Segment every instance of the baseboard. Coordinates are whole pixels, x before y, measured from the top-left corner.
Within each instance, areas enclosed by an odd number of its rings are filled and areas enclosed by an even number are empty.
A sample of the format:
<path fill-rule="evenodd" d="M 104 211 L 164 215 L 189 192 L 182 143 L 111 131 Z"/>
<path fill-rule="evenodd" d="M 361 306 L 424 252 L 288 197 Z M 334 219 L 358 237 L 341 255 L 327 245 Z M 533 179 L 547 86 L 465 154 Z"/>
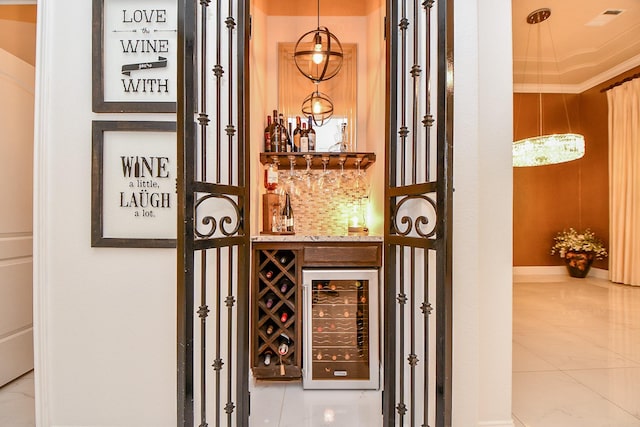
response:
<path fill-rule="evenodd" d="M 515 266 L 513 269 L 514 281 L 517 281 L 518 276 L 544 276 L 548 278 L 551 276 L 558 276 L 569 277 L 566 268 L 563 266 Z M 587 277 L 590 277 L 608 280 L 608 270 L 592 267 Z"/>
<path fill-rule="evenodd" d="M 514 420 L 503 420 L 499 421 L 483 421 L 478 423 L 478 427 L 514 427 L 515 425 L 513 421 Z"/>

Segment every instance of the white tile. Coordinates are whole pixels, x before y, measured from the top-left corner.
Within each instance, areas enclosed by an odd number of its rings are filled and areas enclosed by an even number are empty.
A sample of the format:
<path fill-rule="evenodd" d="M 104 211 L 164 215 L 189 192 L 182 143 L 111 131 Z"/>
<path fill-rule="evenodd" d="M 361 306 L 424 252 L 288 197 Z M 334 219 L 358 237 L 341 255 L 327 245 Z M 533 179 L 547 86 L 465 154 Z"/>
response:
<path fill-rule="evenodd" d="M 514 389 L 513 398 L 513 413 L 525 426 L 538 427 L 640 427 L 640 420 L 578 382 L 563 372 L 538 372 L 514 373 L 513 378 Z"/>
<path fill-rule="evenodd" d="M 520 372 L 543 371 L 555 370 L 555 367 L 520 344 L 514 342 L 512 349 L 513 359 L 513 364 L 512 366 L 513 372 Z"/>
<path fill-rule="evenodd" d="M 0 388 L 0 426 L 15 427 L 35 427 L 35 408 L 34 377 L 32 373 L 29 373 Z"/>
<path fill-rule="evenodd" d="M 579 382 L 636 417 L 640 420 L 640 368 L 616 368 L 612 369 L 603 369 L 587 370 L 567 371 L 567 374 L 574 378 Z"/>
<path fill-rule="evenodd" d="M 382 426 L 381 401 L 381 392 L 377 391 L 347 390 L 303 390 L 301 385 L 295 383 L 268 385 L 256 385 L 252 386 L 250 426 L 255 427 L 269 426 L 288 427 L 308 427 L 323 426 L 346 427 L 369 427 Z"/>
<path fill-rule="evenodd" d="M 514 342 L 521 345 L 535 355 L 546 361 L 558 369 L 581 369 L 627 367 L 634 367 L 638 366 L 637 362 L 624 357 L 617 353 L 601 346 L 593 342 L 561 329 L 556 328 L 545 333 L 539 333 L 523 335 L 514 333 Z"/>

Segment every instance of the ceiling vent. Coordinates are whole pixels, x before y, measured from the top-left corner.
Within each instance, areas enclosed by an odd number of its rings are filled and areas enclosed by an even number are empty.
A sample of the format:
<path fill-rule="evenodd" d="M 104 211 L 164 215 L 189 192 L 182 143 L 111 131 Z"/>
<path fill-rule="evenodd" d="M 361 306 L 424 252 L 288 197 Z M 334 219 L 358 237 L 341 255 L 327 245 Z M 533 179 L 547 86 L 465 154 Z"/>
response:
<path fill-rule="evenodd" d="M 617 17 L 622 14 L 626 10 L 618 9 L 607 9 L 585 24 L 587 26 L 603 26 L 608 24 Z"/>

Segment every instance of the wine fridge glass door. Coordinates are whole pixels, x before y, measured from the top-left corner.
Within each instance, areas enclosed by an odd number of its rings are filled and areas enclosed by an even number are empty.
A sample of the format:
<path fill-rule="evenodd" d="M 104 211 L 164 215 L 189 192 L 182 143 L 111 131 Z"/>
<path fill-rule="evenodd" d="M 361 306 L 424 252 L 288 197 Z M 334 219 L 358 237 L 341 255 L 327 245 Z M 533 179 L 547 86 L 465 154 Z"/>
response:
<path fill-rule="evenodd" d="M 378 301 L 379 273 L 378 269 L 346 270 L 335 269 L 327 270 L 305 270 L 303 271 L 304 301 L 304 326 L 303 341 L 304 345 L 303 384 L 306 389 L 379 389 L 379 308 Z"/>

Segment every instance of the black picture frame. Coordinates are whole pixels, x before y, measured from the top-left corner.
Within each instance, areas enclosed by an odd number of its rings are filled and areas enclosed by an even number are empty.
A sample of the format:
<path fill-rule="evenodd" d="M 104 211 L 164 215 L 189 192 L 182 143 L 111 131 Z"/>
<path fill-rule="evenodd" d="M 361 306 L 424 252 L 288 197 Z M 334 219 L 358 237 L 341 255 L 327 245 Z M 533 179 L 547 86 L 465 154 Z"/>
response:
<path fill-rule="evenodd" d="M 91 239 L 91 247 L 176 248 L 177 217 L 176 170 L 177 162 L 176 123 L 163 121 L 92 121 Z M 149 161 L 144 164 L 140 155 L 140 164 L 144 166 L 134 169 L 142 172 L 132 172 L 134 162 L 138 164 L 138 157 L 119 154 L 120 164 L 109 147 L 105 147 L 105 137 L 111 132 L 119 132 L 117 145 L 124 151 L 139 150 L 142 155 L 146 154 L 155 155 L 146 157 Z M 146 211 L 151 216 L 146 216 L 142 203 L 137 203 L 134 192 L 142 197 L 142 191 L 152 198 L 154 193 L 159 195 L 156 201 L 166 197 L 166 206 L 155 206 L 157 215 L 153 214 L 153 208 Z M 127 215 L 125 228 L 136 227 L 136 221 L 144 226 L 140 228 L 146 235 L 139 234 L 136 229 L 123 232 L 116 227 L 105 236 L 105 221 L 109 219 L 112 224 L 122 224 L 123 215 Z M 149 232 L 160 235 L 170 233 L 166 227 L 173 227 L 173 237 L 157 237 L 147 235 Z M 113 187 L 122 190 L 120 194 L 120 206 L 113 207 L 116 201 Z M 105 183 L 105 175 L 111 176 L 122 171 L 123 176 Z M 109 161 L 110 174 L 105 173 L 105 161 Z M 158 132 L 167 132 L 166 138 L 158 138 Z M 158 172 L 155 177 L 151 172 L 155 163 Z M 105 204 L 105 197 L 109 197 L 113 203 Z M 110 187 L 109 193 L 105 196 L 105 187 Z M 128 163 L 130 167 L 125 168 L 125 158 Z M 171 206 L 171 193 L 175 202 Z M 150 150 L 148 146 L 153 146 L 155 150 Z M 145 169 L 150 173 L 145 176 Z M 155 224 L 152 222 L 161 217 Z M 152 152 L 144 153 L 145 149 Z"/>
<path fill-rule="evenodd" d="M 126 112 L 137 113 L 175 113 L 177 109 L 176 97 L 177 67 L 177 2 L 168 0 L 97 0 L 93 0 L 92 23 L 92 104 L 93 112 L 100 113 Z M 105 99 L 107 92 L 105 82 L 115 82 L 117 77 L 121 79 L 122 92 L 130 95 L 115 99 Z M 122 15 L 121 28 L 107 28 L 105 22 L 106 12 L 115 13 L 115 8 L 123 4 L 132 9 L 117 8 Z M 122 63 L 119 74 L 113 66 L 106 70 L 107 60 L 104 55 L 112 55 L 109 59 L 119 54 L 123 55 L 126 47 L 128 63 Z M 131 34 L 131 38 L 123 38 L 120 44 L 114 43 L 107 34 Z M 127 15 L 127 10 L 137 12 Z M 131 77 L 132 73 L 138 74 L 135 78 Z M 154 35 L 162 38 L 153 40 Z M 138 23 L 138 11 L 141 18 Z M 169 89 L 174 90 L 168 96 Z M 148 9 L 134 9 L 137 7 Z M 149 11 L 146 15 L 143 10 Z M 164 10 L 165 14 L 158 12 Z"/>

